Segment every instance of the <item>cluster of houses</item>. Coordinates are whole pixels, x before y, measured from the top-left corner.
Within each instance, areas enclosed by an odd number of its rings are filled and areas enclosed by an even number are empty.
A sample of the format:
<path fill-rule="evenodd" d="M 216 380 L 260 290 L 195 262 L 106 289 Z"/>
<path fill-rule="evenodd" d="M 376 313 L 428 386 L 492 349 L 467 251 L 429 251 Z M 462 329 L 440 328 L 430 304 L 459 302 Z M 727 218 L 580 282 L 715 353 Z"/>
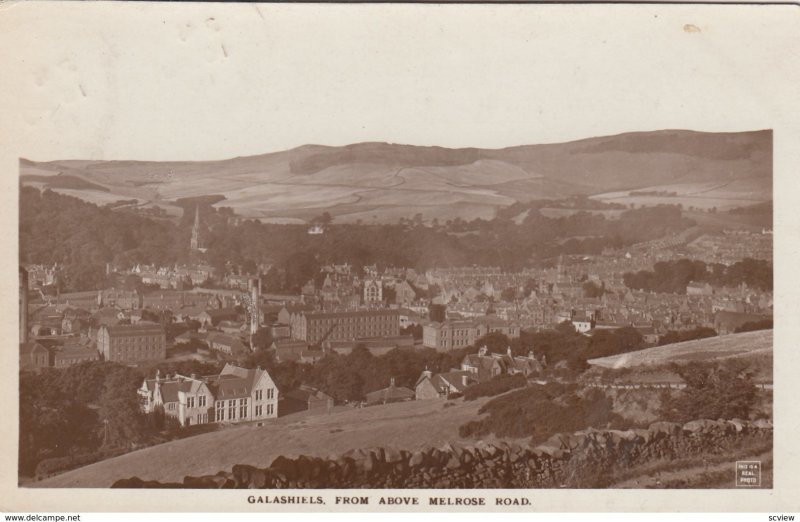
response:
<path fill-rule="evenodd" d="M 219 374 L 206 376 L 171 374 L 162 377 L 159 372 L 153 379 L 145 379 L 137 391 L 143 413 L 163 412 L 165 416 L 173 418 L 183 426 L 214 423 L 232 424 L 263 421 L 298 411 L 305 411 L 315 414 L 330 413 L 334 407 L 334 399 L 323 392 L 307 386 L 289 391 L 282 395 L 269 373 L 261 368 L 247 369 L 227 363 Z M 374 406 L 414 400 L 445 399 L 459 397 L 469 386 L 487 381 L 501 375 L 522 375 L 526 378 L 535 377 L 543 368 L 532 352 L 527 356 L 514 356 L 509 349 L 507 354 L 490 353 L 484 346 L 478 353 L 466 355 L 459 368 L 443 373 L 424 371 L 416 382 L 414 390 L 396 385 L 393 377 L 387 387 L 366 394 L 361 406 Z"/>
<path fill-rule="evenodd" d="M 489 352 L 486 347 L 482 347 L 476 354 L 467 354 L 461 362 L 460 368 L 442 373 L 436 373 L 426 370 L 422 373 L 416 383 L 414 393 L 416 400 L 423 400 L 441 398 L 451 398 L 459 396 L 470 386 L 487 381 L 502 375 L 521 375 L 528 379 L 535 377 L 542 371 L 542 365 L 531 352 L 526 356 L 514 356 L 509 348 L 506 354 L 501 354 Z"/>
<path fill-rule="evenodd" d="M 560 257 L 556 267 L 507 272 L 493 266 L 432 269 L 422 273 L 410 268 L 366 266 L 360 272 L 347 263 L 323 266 L 319 277 L 307 283 L 297 296 L 268 295 L 253 291 L 253 276 L 231 272 L 222 278 L 224 288 L 198 288 L 216 275 L 213 268 L 201 263 L 173 267 L 135 266 L 121 272 L 108 271 L 120 283 L 99 291 L 48 294 L 42 290 L 58 282 L 60 267 L 31 265 L 20 271 L 20 360 L 24 367 L 61 367 L 98 358 L 128 363 L 164 359 L 170 353 L 163 324 L 187 323 L 191 330 L 175 337 L 175 345 L 199 341 L 220 356 L 236 358 L 251 350 L 250 336 L 260 328 L 269 328 L 277 359 L 314 363 L 325 353 L 347 353 L 362 344 L 377 356 L 395 348 L 412 349 L 417 345 L 406 328 L 415 327 L 421 330 L 421 345 L 443 351 L 471 346 L 486 333 L 499 332 L 513 339 L 519 336 L 521 330 L 551 328 L 568 320 L 578 332 L 589 334 L 594 330 L 633 326 L 652 344 L 665 332 L 706 326 L 726 334 L 747 323 L 772 317 L 773 293 L 747 287 L 719 288 L 704 282 L 690 282 L 683 294 L 639 292 L 625 287 L 621 274 L 650 269 L 655 262 L 673 260 L 687 255 L 730 264 L 746 254 L 771 253 L 772 235 L 735 232 L 698 236 L 683 232 L 621 250 L 606 249 L 601 255 Z M 431 305 L 445 305 L 446 317 L 430 318 Z"/>

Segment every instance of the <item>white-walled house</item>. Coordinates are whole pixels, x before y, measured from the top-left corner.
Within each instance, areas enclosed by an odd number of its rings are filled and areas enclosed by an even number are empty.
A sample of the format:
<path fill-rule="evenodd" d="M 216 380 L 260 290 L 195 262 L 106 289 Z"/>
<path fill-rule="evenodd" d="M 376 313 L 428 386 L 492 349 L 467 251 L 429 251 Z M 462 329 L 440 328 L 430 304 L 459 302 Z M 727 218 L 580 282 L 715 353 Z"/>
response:
<path fill-rule="evenodd" d="M 268 372 L 259 368 L 253 369 L 246 369 L 227 364 L 218 375 L 201 377 L 176 375 L 162 379 L 158 373 L 155 379 L 146 379 L 138 391 L 143 411 L 151 414 L 157 407 L 163 407 L 165 414 L 175 418 L 184 426 L 199 424 L 222 422 L 241 422 L 261 420 L 278 417 L 278 389 Z"/>

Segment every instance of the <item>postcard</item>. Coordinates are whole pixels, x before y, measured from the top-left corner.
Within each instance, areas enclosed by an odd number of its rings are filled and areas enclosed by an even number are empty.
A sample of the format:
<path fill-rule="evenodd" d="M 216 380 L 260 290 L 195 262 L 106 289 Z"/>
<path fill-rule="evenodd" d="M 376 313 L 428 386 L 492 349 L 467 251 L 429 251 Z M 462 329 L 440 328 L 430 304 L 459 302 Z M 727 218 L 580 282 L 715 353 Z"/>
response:
<path fill-rule="evenodd" d="M 1 5 L 0 30 L 4 84 L 2 135 L 6 349 L 1 351 L 6 420 L 2 425 L 1 510 L 14 512 L 171 511 L 311 512 L 798 511 L 797 313 L 798 309 L 796 184 L 799 132 L 797 6 L 742 4 L 252 4 L 44 1 Z"/>

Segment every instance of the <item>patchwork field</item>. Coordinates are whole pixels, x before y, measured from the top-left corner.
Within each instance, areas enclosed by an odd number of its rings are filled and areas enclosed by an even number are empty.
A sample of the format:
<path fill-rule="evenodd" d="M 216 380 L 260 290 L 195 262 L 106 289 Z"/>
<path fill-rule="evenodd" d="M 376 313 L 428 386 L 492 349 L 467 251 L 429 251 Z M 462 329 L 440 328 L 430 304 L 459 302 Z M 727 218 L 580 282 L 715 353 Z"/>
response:
<path fill-rule="evenodd" d="M 648 206 L 660 204 L 682 204 L 685 208 L 694 207 L 700 209 L 710 209 L 716 207 L 719 212 L 733 208 L 746 206 L 771 200 L 772 184 L 757 184 L 748 179 L 720 182 L 706 182 L 658 185 L 631 190 L 610 192 L 590 196 L 594 199 L 606 202 L 620 203 L 625 205 Z"/>
<path fill-rule="evenodd" d="M 579 213 L 587 213 L 589 214 L 603 216 L 607 219 L 618 219 L 620 215 L 625 210 L 617 209 L 602 210 L 592 209 L 582 209 L 560 208 L 540 208 L 540 213 L 546 217 L 555 218 L 567 217 Z"/>
<path fill-rule="evenodd" d="M 425 219 L 491 218 L 497 209 L 518 202 L 594 193 L 598 199 L 647 205 L 682 202 L 685 206 L 725 208 L 768 199 L 772 189 L 771 132 L 707 133 L 671 130 L 625 134 L 558 144 L 517 146 L 504 149 L 452 149 L 384 143 L 362 143 L 340 147 L 308 145 L 281 152 L 216 161 L 191 162 L 107 161 L 70 160 L 41 162 L 20 159 L 21 183 L 64 190 L 64 179 L 85 190 L 74 190 L 69 193 L 98 204 L 113 201 L 97 193 L 106 191 L 114 199 L 136 199 L 140 202 L 166 204 L 180 198 L 220 194 L 227 199 L 216 204 L 233 208 L 240 215 L 252 218 L 288 218 L 308 220 L 327 210 L 341 223 L 365 220 L 386 223 L 421 212 Z M 670 198 L 631 197 L 629 191 L 642 187 L 680 187 L 680 197 Z"/>

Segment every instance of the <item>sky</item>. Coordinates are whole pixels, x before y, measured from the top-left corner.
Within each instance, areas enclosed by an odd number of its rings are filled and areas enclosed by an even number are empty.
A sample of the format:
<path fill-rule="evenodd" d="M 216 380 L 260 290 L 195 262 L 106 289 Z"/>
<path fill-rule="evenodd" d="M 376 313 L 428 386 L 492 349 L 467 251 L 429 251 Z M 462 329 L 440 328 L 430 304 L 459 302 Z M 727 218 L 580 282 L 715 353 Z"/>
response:
<path fill-rule="evenodd" d="M 558 142 L 630 131 L 675 128 L 711 131 L 733 131 L 772 128 L 790 86 L 781 81 L 798 60 L 786 60 L 786 50 L 799 43 L 784 10 L 756 11 L 757 6 L 716 6 L 410 5 L 256 5 L 108 3 L 53 3 L 6 4 L 0 12 L 0 58 L 8 63 L 2 124 L 13 133 L 13 153 L 34 160 L 79 159 L 201 160 L 266 153 L 310 143 L 332 145 L 374 141 L 455 147 L 501 147 L 522 144 Z M 755 41 L 745 35 L 763 33 L 768 26 L 774 39 Z"/>

